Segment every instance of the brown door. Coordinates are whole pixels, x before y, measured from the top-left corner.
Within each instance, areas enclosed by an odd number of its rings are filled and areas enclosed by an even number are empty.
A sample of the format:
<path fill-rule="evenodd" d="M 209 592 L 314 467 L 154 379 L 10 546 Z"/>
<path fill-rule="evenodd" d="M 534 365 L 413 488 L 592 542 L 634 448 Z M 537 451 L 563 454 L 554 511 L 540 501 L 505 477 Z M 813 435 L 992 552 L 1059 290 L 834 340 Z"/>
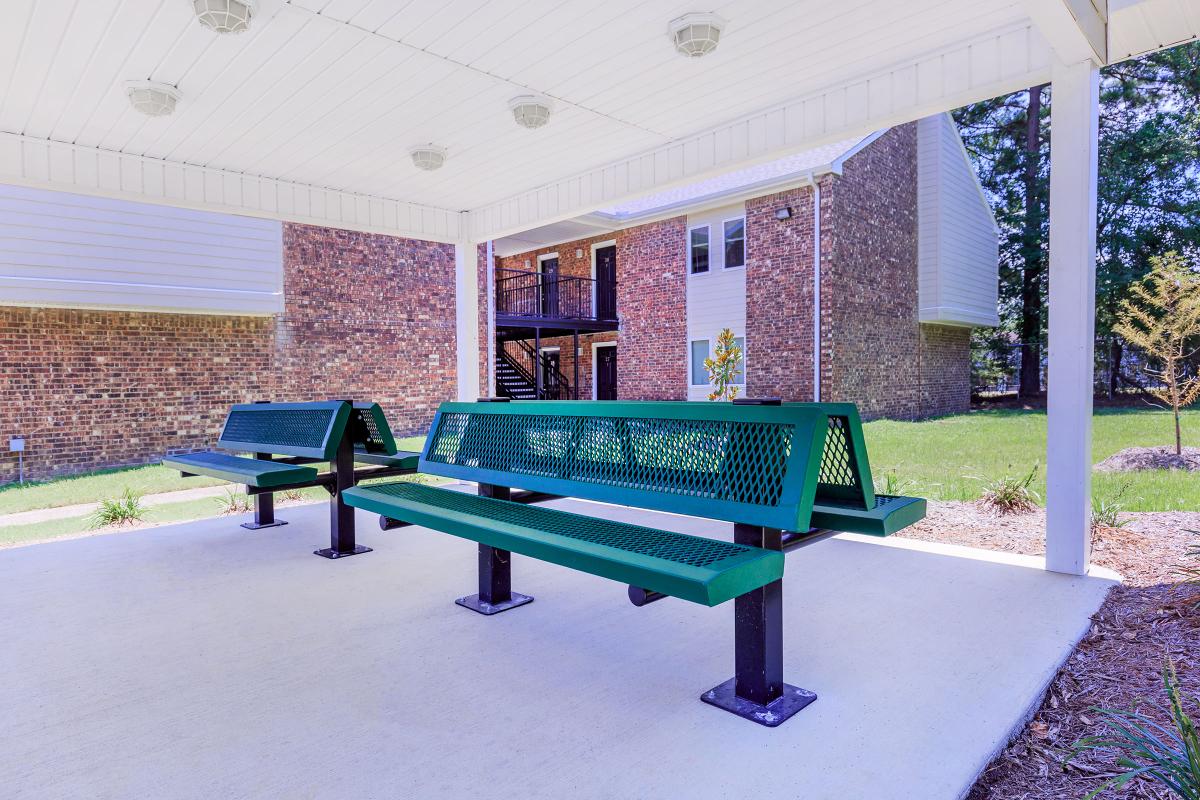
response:
<path fill-rule="evenodd" d="M 557 257 L 540 260 L 541 284 L 541 306 L 542 316 L 548 318 L 559 318 L 559 262 Z"/>
<path fill-rule="evenodd" d="M 597 382 L 596 395 L 598 400 L 617 400 L 617 346 L 605 346 L 596 349 L 596 378 Z"/>
<path fill-rule="evenodd" d="M 596 249 L 596 318 L 603 320 L 613 320 L 617 318 L 616 305 L 616 249 L 615 244 Z"/>

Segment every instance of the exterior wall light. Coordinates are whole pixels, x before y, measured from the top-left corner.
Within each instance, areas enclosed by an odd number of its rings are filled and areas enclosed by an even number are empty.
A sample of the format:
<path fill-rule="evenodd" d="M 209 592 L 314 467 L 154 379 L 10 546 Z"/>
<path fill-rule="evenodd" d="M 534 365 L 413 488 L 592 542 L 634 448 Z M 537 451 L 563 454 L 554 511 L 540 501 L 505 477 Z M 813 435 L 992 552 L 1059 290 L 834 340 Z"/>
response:
<path fill-rule="evenodd" d="M 782 207 L 775 210 L 774 215 L 777 220 L 784 220 L 789 219 L 792 215 L 792 209 L 789 207 Z"/>
<path fill-rule="evenodd" d="M 445 148 L 431 144 L 418 146 L 411 149 L 410 154 L 414 165 L 420 169 L 427 171 L 437 170 L 443 166 L 447 157 L 447 152 Z"/>
<path fill-rule="evenodd" d="M 549 122 L 553 106 L 552 102 L 547 98 L 531 95 L 517 96 L 508 102 L 516 123 L 524 128 L 533 129 L 540 128 Z"/>
<path fill-rule="evenodd" d="M 196 15 L 202 25 L 220 34 L 239 33 L 248 29 L 256 6 L 256 0 L 190 0 Z"/>
<path fill-rule="evenodd" d="M 725 20 L 716 14 L 708 13 L 689 13 L 672 20 L 669 25 L 669 34 L 677 52 L 689 58 L 696 58 L 709 54 L 717 48 L 723 30 L 726 24 Z"/>
<path fill-rule="evenodd" d="M 145 80 L 147 81 L 130 81 L 126 83 L 126 92 L 132 106 L 137 111 L 148 116 L 157 117 L 170 115 L 175 110 L 177 103 L 181 98 L 180 92 L 173 86 L 166 84 Z"/>

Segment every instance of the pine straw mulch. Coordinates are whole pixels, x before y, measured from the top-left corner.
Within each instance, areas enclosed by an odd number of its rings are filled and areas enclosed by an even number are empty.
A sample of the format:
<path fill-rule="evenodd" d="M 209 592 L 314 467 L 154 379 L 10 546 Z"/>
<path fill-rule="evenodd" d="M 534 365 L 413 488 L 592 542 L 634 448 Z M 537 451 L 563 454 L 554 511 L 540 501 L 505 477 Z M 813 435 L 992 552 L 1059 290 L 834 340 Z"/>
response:
<path fill-rule="evenodd" d="M 1185 561 L 1186 546 L 1199 541 L 1200 513 L 1184 512 L 1124 513 L 1125 527 L 1099 531 L 1094 540 L 1093 561 L 1122 573 L 1127 584 L 1114 588 L 1094 618 L 1092 627 L 1053 681 L 1033 719 L 984 772 L 968 796 L 969 800 L 1064 800 L 1083 797 L 1116 771 L 1113 757 L 1106 753 L 1087 753 L 1063 765 L 1078 738 L 1103 732 L 1103 720 L 1091 710 L 1096 706 L 1127 709 L 1137 705 L 1144 713 L 1163 704 L 1161 669 L 1167 654 L 1174 658 L 1185 696 L 1200 696 L 1200 609 L 1194 608 L 1200 594 L 1173 590 L 1177 566 Z M 927 519 L 901 534 L 920 539 L 1035 555 L 1043 553 L 1044 511 L 999 517 L 971 503 L 931 503 Z M 1149 782 L 1136 781 L 1114 797 L 1160 800 L 1169 796 Z"/>
<path fill-rule="evenodd" d="M 1135 447 L 1127 448 L 1116 453 L 1095 465 L 1094 470 L 1102 472 L 1116 472 L 1169 469 L 1173 470 L 1200 471 L 1200 448 L 1190 447 L 1183 447 L 1180 454 L 1176 454 L 1173 447 L 1159 446 L 1157 447 Z"/>

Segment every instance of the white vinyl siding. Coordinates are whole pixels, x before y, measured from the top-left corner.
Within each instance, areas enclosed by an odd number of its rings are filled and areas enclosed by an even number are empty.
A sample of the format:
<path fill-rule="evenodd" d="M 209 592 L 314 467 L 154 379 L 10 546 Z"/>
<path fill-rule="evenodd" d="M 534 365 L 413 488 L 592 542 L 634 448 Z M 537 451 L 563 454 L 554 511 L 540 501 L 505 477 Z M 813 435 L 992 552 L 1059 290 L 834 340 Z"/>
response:
<path fill-rule="evenodd" d="M 998 325 L 998 236 L 993 218 L 951 117 L 947 114 L 939 114 L 918 121 L 919 301 L 921 322 L 966 325 Z"/>
<path fill-rule="evenodd" d="M 238 315 L 264 315 L 282 312 L 282 222 L 0 184 L 0 304 Z"/>
<path fill-rule="evenodd" d="M 724 222 L 745 218 L 744 203 L 707 210 L 687 217 L 688 231 L 701 227 L 718 233 L 718 246 L 710 248 L 709 272 L 687 275 L 687 338 L 689 342 L 702 340 L 709 343 L 710 352 L 715 348 L 716 338 L 723 328 L 729 327 L 739 339 L 744 339 L 746 330 L 746 269 L 725 269 Z M 705 400 L 711 389 L 706 376 L 703 385 L 689 386 L 688 400 Z"/>

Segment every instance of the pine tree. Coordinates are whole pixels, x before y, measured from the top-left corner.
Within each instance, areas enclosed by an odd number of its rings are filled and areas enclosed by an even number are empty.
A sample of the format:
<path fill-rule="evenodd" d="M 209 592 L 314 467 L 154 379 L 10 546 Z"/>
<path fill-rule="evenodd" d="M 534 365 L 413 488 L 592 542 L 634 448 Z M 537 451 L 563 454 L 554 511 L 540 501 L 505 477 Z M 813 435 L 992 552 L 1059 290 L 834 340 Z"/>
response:
<path fill-rule="evenodd" d="M 1200 375 L 1195 372 L 1190 362 L 1200 351 L 1200 273 L 1190 267 L 1182 256 L 1171 251 L 1164 256 L 1151 258 L 1151 272 L 1141 281 L 1131 286 L 1129 296 L 1122 302 L 1114 332 L 1143 351 L 1156 366 L 1145 368 L 1150 375 L 1160 380 L 1162 385 L 1149 389 L 1152 395 L 1173 411 L 1176 455 L 1182 455 L 1180 410 L 1200 398 Z"/>

